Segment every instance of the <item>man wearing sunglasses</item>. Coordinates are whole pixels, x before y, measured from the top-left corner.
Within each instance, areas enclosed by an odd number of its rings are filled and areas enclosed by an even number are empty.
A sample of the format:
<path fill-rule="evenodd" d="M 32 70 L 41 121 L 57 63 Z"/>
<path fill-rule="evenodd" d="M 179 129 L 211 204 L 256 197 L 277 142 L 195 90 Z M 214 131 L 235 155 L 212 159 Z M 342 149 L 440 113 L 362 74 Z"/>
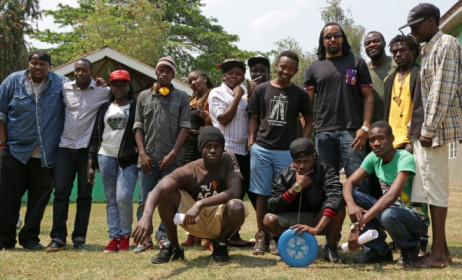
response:
<path fill-rule="evenodd" d="M 346 176 L 349 177 L 360 165 L 366 155 L 365 148 L 374 107 L 374 98 L 371 77 L 365 61 L 360 56 L 353 54 L 344 32 L 337 23 L 327 23 L 320 33 L 319 42 L 317 53 L 318 59 L 307 67 L 305 74 L 304 84 L 316 111 L 315 116 L 316 145 L 321 161 L 332 166 L 338 175 L 341 161 L 344 165 Z M 365 193 L 369 193 L 364 179 L 357 187 Z M 316 95 L 316 103 L 313 102 Z"/>

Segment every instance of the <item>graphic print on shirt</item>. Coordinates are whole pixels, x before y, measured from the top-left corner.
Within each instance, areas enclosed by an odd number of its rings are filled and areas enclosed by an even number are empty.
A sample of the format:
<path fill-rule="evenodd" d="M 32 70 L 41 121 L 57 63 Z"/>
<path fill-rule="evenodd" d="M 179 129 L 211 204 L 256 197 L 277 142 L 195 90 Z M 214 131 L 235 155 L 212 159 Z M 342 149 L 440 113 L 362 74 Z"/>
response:
<path fill-rule="evenodd" d="M 220 179 L 214 179 L 207 185 L 201 185 L 200 187 L 201 189 L 197 196 L 197 200 L 199 200 L 207 198 L 216 195 L 221 192 L 224 191 L 224 180 Z"/>
<path fill-rule="evenodd" d="M 126 125 L 128 121 L 128 117 L 126 114 L 118 113 L 114 115 L 108 117 L 107 121 L 110 126 L 112 130 L 118 130 L 125 129 Z"/>
<path fill-rule="evenodd" d="M 270 111 L 271 111 L 270 115 L 268 119 L 268 124 L 274 126 L 280 126 L 282 127 L 286 125 L 286 115 L 288 103 L 288 98 L 281 92 L 280 91 L 279 96 L 274 96 L 270 103 Z"/>

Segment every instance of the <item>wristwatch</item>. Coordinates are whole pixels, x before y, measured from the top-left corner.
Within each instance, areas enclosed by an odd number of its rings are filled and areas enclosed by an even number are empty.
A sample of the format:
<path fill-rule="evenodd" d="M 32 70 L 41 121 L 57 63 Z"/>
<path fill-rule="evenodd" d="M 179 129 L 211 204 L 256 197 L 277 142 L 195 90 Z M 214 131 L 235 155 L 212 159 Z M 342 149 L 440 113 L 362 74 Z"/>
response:
<path fill-rule="evenodd" d="M 369 132 L 370 128 L 369 130 L 369 127 L 363 125 L 361 128 L 362 129 L 366 132 Z"/>
<path fill-rule="evenodd" d="M 359 229 L 357 224 L 356 223 L 352 223 L 350 226 L 350 230 L 352 231 L 357 230 Z"/>
<path fill-rule="evenodd" d="M 295 192 L 300 193 L 302 189 L 302 187 L 297 183 L 296 182 L 293 186 Z"/>

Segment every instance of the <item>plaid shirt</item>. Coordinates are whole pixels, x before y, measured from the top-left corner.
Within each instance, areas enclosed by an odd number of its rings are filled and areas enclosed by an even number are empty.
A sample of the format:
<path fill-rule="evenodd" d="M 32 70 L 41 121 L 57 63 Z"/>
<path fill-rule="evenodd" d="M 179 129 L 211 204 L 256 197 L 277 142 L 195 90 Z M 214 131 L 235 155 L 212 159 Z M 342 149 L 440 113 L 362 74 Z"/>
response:
<path fill-rule="evenodd" d="M 422 92 L 422 98 L 425 114 L 422 129 L 422 136 L 428 137 L 433 139 L 433 146 L 445 145 L 462 139 L 462 63 L 461 59 L 462 55 L 461 47 L 456 38 L 438 31 L 429 42 L 422 46 L 422 66 L 421 70 Z"/>

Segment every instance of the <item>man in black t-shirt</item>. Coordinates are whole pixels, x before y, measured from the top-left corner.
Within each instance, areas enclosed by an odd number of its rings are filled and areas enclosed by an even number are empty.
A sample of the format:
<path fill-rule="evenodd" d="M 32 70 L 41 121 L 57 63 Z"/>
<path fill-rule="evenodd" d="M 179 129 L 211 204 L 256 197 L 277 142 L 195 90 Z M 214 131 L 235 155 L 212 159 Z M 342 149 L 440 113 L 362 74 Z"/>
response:
<path fill-rule="evenodd" d="M 165 263 L 171 260 L 184 259 L 184 250 L 179 245 L 176 226 L 174 222 L 175 213 L 184 213 L 184 219 L 181 226 L 189 232 L 197 237 L 213 239 L 213 251 L 212 256 L 215 261 L 222 262 L 229 260 L 228 251 L 229 238 L 241 227 L 248 213 L 246 206 L 239 198 L 240 194 L 242 177 L 234 154 L 230 152 L 224 152 L 224 137 L 218 128 L 209 126 L 202 129 L 198 138 L 198 145 L 203 157 L 177 169 L 168 176 L 163 178 L 149 194 L 146 201 L 143 215 L 132 234 L 136 244 L 152 233 L 152 216 L 155 209 L 159 205 L 159 213 L 166 230 L 168 241 L 163 242 L 163 246 L 158 254 L 151 258 L 151 262 L 156 264 Z"/>
<path fill-rule="evenodd" d="M 321 32 L 319 40 L 319 47 L 317 53 L 318 59 L 307 67 L 305 74 L 304 85 L 313 103 L 316 94 L 315 115 L 316 145 L 321 161 L 333 166 L 338 175 L 341 160 L 345 169 L 346 176 L 349 177 L 360 165 L 366 155 L 366 146 L 374 105 L 374 99 L 371 78 L 366 62 L 359 56 L 353 54 L 343 29 L 337 23 L 327 23 Z M 368 193 L 365 180 L 357 187 L 362 191 Z"/>
<path fill-rule="evenodd" d="M 284 51 L 279 56 L 276 66 L 276 78 L 268 82 L 258 85 L 252 94 L 248 110 L 251 115 L 249 123 L 249 142 L 251 157 L 250 191 L 257 194 L 256 211 L 258 231 L 256 235 L 256 243 L 253 249 L 253 255 L 264 254 L 270 244 L 268 235 L 264 231 L 263 220 L 267 210 L 267 199 L 270 194 L 272 182 L 280 172 L 292 162 L 289 150 L 290 143 L 297 138 L 297 121 L 301 113 L 305 122 L 302 136 L 306 138 L 310 137 L 312 126 L 312 109 L 309 97 L 303 89 L 293 83 L 291 79 L 298 71 L 299 56 L 291 51 Z"/>

